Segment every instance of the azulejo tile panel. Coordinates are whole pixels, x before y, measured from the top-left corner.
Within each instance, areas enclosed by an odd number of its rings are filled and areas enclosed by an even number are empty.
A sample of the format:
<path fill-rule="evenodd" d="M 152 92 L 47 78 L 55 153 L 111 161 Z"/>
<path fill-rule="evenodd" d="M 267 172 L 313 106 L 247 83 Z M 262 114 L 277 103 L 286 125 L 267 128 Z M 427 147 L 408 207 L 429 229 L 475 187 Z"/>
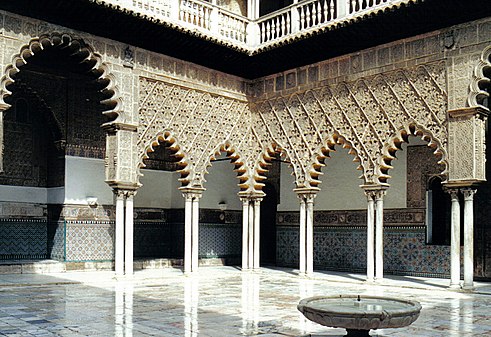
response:
<path fill-rule="evenodd" d="M 47 220 L 15 219 L 0 219 L 0 260 L 15 259 L 43 259 L 47 258 L 48 249 L 47 242 Z"/>
<path fill-rule="evenodd" d="M 210 258 L 233 257 L 237 257 L 241 256 L 242 234 L 242 229 L 241 224 L 205 224 L 201 223 L 199 230 L 199 252 L 200 258 Z"/>
<path fill-rule="evenodd" d="M 400 227 L 385 227 L 384 232 L 384 271 L 393 274 L 431 276 L 445 276 L 449 274 L 450 256 L 448 246 L 426 245 L 425 240 L 425 226 L 402 226 Z M 366 227 L 354 227 L 324 226 L 314 228 L 314 268 L 319 269 L 345 271 L 355 271 L 364 272 L 366 268 Z M 292 226 L 277 226 L 277 262 L 279 266 L 298 267 L 299 236 L 299 228 Z"/>
<path fill-rule="evenodd" d="M 66 261 L 105 261 L 114 259 L 114 223 L 107 221 L 66 221 Z"/>
<path fill-rule="evenodd" d="M 65 221 L 57 221 L 55 222 L 50 222 L 48 225 L 48 256 L 52 259 L 60 261 L 65 261 Z"/>

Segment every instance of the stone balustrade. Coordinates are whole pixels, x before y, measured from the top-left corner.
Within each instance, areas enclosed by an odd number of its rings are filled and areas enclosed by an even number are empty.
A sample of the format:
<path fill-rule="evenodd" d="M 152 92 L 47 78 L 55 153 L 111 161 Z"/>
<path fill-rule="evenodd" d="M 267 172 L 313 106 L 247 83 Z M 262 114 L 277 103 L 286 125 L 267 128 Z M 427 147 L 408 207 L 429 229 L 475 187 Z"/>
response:
<path fill-rule="evenodd" d="M 237 47 L 251 50 L 266 44 L 275 43 L 301 33 L 321 28 L 349 18 L 365 14 L 370 11 L 399 3 L 407 2 L 410 0 L 309 0 L 297 2 L 289 6 L 254 20 L 233 13 L 210 2 L 199 0 L 101 0 L 105 2 L 117 6 L 121 9 L 132 11 L 150 18 L 168 22 L 228 42 Z"/>

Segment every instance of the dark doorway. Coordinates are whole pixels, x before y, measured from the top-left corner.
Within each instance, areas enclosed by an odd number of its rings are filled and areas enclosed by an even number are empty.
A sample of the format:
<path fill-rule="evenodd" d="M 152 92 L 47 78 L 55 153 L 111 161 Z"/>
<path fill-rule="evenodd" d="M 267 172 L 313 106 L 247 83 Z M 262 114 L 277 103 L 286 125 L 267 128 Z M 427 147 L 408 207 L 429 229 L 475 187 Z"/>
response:
<path fill-rule="evenodd" d="M 266 182 L 263 191 L 266 194 L 261 203 L 260 218 L 260 263 L 262 266 L 266 265 L 276 265 L 276 216 L 278 200 L 277 196 L 277 192 L 274 186 Z"/>

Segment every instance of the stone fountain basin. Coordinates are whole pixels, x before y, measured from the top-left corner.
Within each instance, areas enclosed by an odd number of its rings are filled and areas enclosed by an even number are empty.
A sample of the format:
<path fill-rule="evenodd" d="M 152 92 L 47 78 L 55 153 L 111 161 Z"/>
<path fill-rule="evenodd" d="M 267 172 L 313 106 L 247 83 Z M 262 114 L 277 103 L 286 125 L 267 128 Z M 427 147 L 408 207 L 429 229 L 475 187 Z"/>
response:
<path fill-rule="evenodd" d="M 349 329 L 354 330 L 364 330 L 388 328 L 397 328 L 407 326 L 414 322 L 419 316 L 422 307 L 418 302 L 387 297 L 348 295 L 340 295 L 336 296 L 322 296 L 312 297 L 301 300 L 297 307 L 300 312 L 308 319 L 324 326 Z"/>

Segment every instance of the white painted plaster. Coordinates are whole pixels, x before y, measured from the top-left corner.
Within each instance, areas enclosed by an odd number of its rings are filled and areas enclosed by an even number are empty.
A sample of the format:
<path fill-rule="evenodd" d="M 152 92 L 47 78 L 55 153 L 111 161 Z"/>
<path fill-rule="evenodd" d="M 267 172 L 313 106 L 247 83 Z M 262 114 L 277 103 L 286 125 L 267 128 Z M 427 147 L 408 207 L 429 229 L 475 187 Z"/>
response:
<path fill-rule="evenodd" d="M 142 169 L 143 176 L 140 179 L 141 186 L 136 195 L 134 201 L 136 207 L 161 208 L 173 208 L 172 204 L 173 198 L 182 198 L 180 193 L 175 185 L 174 180 L 177 181 L 179 175 L 175 172 L 151 170 Z"/>
<path fill-rule="evenodd" d="M 223 161 L 218 161 L 212 162 L 212 166 L 207 169 L 209 173 L 205 177 L 206 181 L 204 187 L 206 188 L 200 201 L 200 208 L 217 209 L 220 202 L 226 202 L 228 210 L 242 210 L 242 203 L 237 194 L 240 190 L 238 185 L 239 181 L 236 173 L 234 170 L 234 166 L 228 159 Z"/>
<path fill-rule="evenodd" d="M 113 195 L 112 190 L 105 182 L 105 169 L 104 160 L 100 159 L 74 157 L 70 156 L 66 156 L 65 164 L 65 203 L 70 204 L 87 204 L 87 197 L 93 197 L 97 198 L 97 204 L 102 205 L 113 205 Z"/>

